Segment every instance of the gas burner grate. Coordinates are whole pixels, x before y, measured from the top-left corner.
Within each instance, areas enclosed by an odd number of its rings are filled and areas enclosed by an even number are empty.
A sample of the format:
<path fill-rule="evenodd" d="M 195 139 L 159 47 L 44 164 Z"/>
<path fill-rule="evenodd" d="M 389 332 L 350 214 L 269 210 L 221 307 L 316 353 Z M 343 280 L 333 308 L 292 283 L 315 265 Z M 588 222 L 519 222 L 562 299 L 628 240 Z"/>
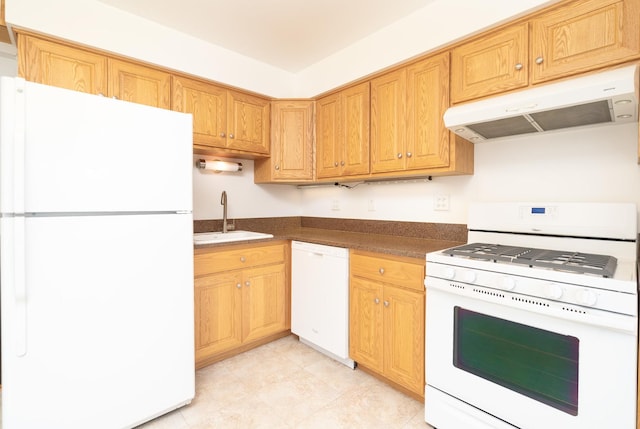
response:
<path fill-rule="evenodd" d="M 617 259 L 612 256 L 542 249 L 514 246 L 508 246 L 496 244 L 472 243 L 442 251 L 447 255 L 498 262 L 502 262 L 526 265 L 533 267 L 538 267 L 583 274 L 593 274 L 605 277 L 613 277 L 617 264 Z"/>

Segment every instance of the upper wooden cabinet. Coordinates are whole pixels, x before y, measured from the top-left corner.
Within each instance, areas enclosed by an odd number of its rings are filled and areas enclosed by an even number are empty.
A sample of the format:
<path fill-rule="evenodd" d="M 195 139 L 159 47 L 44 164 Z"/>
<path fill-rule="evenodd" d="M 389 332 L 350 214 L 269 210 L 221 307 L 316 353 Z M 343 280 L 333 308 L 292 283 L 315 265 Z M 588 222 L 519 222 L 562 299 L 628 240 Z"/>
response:
<path fill-rule="evenodd" d="M 523 23 L 483 36 L 478 39 L 455 48 L 451 52 L 451 96 L 454 103 L 518 88 L 528 85 L 528 69 L 527 65 L 528 49 L 528 23 Z"/>
<path fill-rule="evenodd" d="M 406 67 L 371 80 L 371 146 L 372 158 L 371 169 L 372 173 L 438 168 L 449 166 L 449 133 L 443 122 L 443 115 L 449 104 L 449 54 L 444 53 L 412 64 Z"/>
<path fill-rule="evenodd" d="M 0 43 L 6 43 L 10 44 L 11 41 L 5 19 L 5 1 L 1 0 L 0 3 Z"/>
<path fill-rule="evenodd" d="M 531 49 L 530 58 L 533 83 L 541 82 L 637 58 L 640 53 L 640 0 L 583 0 L 560 7 L 531 20 Z"/>
<path fill-rule="evenodd" d="M 109 79 L 108 92 L 109 96 L 122 100 L 133 102 L 166 109 L 170 109 L 171 105 L 171 75 L 166 72 L 137 64 L 110 58 L 108 60 L 108 75 Z"/>
<path fill-rule="evenodd" d="M 451 92 L 452 102 L 456 103 L 520 88 L 526 86 L 629 61 L 640 57 L 640 0 L 577 0 L 542 13 L 525 22 L 519 23 L 494 32 L 490 32 L 452 49 L 452 75 Z"/>
<path fill-rule="evenodd" d="M 107 95 L 107 57 L 99 54 L 27 35 L 19 34 L 17 41 L 18 51 L 18 74 L 27 80 L 35 82 L 87 93 Z"/>
<path fill-rule="evenodd" d="M 285 182 L 299 182 L 312 181 L 314 177 L 313 149 L 314 145 L 314 102 L 310 100 L 279 100 L 271 102 L 271 156 L 267 159 L 259 159 L 255 160 L 254 177 L 254 183 Z"/>
<path fill-rule="evenodd" d="M 336 178 L 353 175 L 368 174 L 370 169 L 369 140 L 370 108 L 370 90 L 369 81 L 316 100 L 316 170 L 317 178 Z"/>
<path fill-rule="evenodd" d="M 173 101 L 172 110 L 193 114 L 194 151 L 198 153 L 211 154 L 255 154 L 260 157 L 269 155 L 270 104 L 268 100 L 263 98 L 230 90 L 204 81 L 173 75 L 172 84 Z"/>
<path fill-rule="evenodd" d="M 19 74 L 27 80 L 77 91 L 108 96 L 127 101 L 163 108 L 170 108 L 170 74 L 161 70 L 134 63 L 111 58 L 105 55 L 36 37 L 21 34 L 18 38 Z"/>

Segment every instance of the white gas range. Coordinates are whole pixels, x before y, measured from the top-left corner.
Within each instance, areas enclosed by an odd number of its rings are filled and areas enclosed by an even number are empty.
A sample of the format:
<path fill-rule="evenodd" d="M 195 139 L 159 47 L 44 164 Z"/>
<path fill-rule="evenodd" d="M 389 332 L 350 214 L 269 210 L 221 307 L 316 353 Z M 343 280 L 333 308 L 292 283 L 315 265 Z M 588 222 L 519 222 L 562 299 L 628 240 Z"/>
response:
<path fill-rule="evenodd" d="M 637 271 L 637 209 L 634 204 L 528 203 L 501 203 L 497 204 L 475 204 L 470 207 L 468 244 L 427 255 L 426 359 L 425 421 L 440 429 L 561 427 L 565 429 L 616 427 L 635 428 L 636 405 L 638 300 Z"/>

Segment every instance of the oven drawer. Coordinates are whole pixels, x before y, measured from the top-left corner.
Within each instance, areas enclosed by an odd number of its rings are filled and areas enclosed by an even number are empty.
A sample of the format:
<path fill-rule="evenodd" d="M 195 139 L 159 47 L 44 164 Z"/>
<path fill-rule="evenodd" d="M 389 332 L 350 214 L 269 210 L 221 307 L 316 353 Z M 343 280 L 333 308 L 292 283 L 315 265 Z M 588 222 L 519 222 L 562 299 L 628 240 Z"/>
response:
<path fill-rule="evenodd" d="M 425 261 L 418 259 L 388 255 L 375 254 L 362 251 L 353 250 L 350 257 L 351 263 L 350 262 L 351 275 L 365 278 L 379 282 L 388 283 L 403 287 L 420 291 L 424 291 Z"/>

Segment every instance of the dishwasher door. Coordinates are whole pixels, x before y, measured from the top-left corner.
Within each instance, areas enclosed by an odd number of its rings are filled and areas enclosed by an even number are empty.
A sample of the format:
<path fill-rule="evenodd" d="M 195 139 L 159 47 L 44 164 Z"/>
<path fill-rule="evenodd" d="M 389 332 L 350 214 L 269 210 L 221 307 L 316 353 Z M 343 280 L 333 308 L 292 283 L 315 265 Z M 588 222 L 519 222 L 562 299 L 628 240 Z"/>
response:
<path fill-rule="evenodd" d="M 349 249 L 294 241 L 292 241 L 292 250 L 291 331 L 300 337 L 301 341 L 352 368 L 356 365 L 349 357 Z"/>

